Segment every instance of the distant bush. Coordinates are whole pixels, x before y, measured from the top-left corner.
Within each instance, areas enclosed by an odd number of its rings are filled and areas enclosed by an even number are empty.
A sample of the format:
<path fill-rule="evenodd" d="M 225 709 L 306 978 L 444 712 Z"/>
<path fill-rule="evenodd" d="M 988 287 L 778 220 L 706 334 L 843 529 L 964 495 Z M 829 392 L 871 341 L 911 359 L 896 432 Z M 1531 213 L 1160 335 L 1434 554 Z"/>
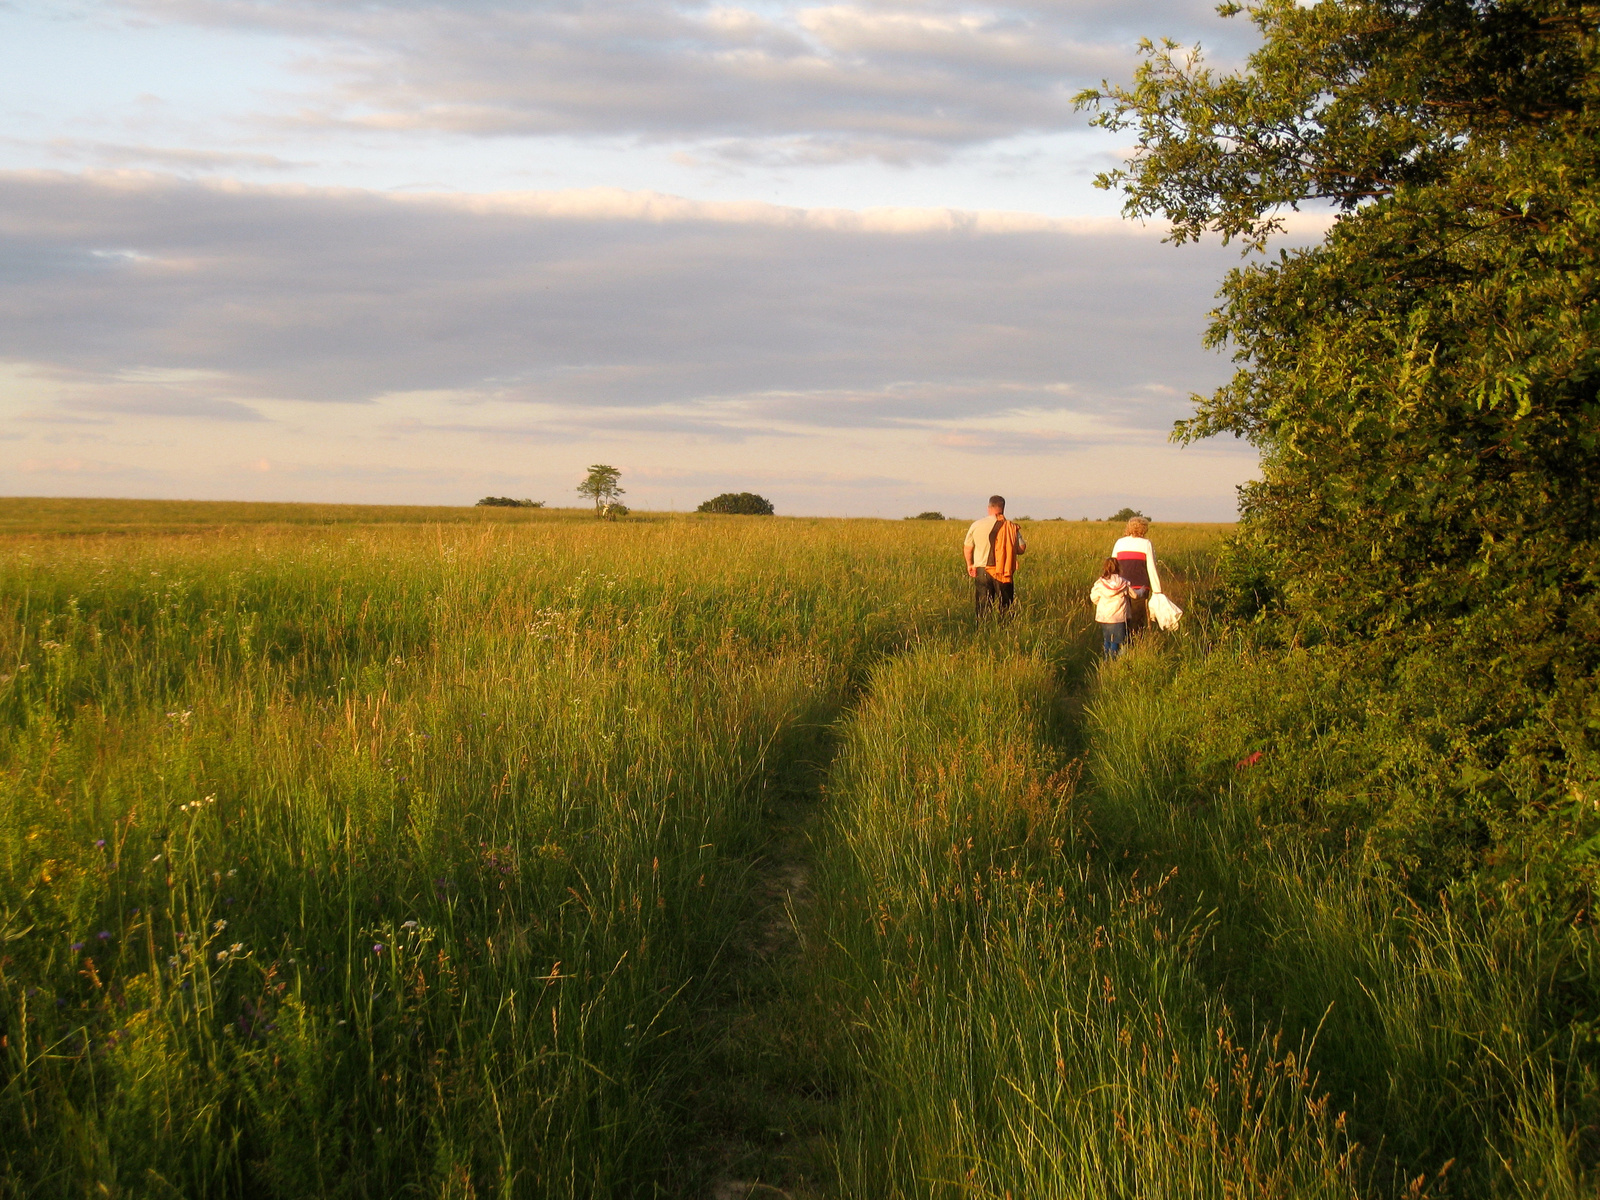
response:
<path fill-rule="evenodd" d="M 631 510 L 624 504 L 614 501 L 602 505 L 597 514 L 603 519 L 612 520 L 630 515 Z"/>
<path fill-rule="evenodd" d="M 1149 516 L 1131 507 L 1123 507 L 1106 519 L 1111 522 L 1124 522 L 1136 518 L 1150 520 Z"/>
<path fill-rule="evenodd" d="M 542 508 L 546 505 L 544 501 L 535 501 L 531 499 L 516 499 L 505 497 L 488 496 L 477 501 L 475 506 L 518 508 Z"/>
<path fill-rule="evenodd" d="M 941 512 L 935 511 L 924 511 L 912 517 L 905 518 L 909 520 L 934 521 L 943 521 L 947 519 Z"/>
<path fill-rule="evenodd" d="M 775 511 L 772 502 L 757 494 L 749 492 L 724 493 L 702 503 L 696 511 L 702 513 L 745 515 L 773 515 Z"/>

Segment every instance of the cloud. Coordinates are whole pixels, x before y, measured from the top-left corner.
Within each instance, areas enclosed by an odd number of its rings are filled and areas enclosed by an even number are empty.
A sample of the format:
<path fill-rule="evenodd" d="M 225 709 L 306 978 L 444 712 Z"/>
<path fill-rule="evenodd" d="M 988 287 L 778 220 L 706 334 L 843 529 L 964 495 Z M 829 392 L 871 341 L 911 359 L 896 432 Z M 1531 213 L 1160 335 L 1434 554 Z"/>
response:
<path fill-rule="evenodd" d="M 703 144 L 707 153 L 745 160 L 803 164 L 872 157 L 895 163 L 936 160 L 956 149 L 1026 134 L 1082 127 L 1070 99 L 1079 88 L 1132 73 L 1134 40 L 1143 35 L 1205 38 L 1229 51 L 1248 36 L 1248 25 L 1217 22 L 1211 4 L 1188 0 L 1106 4 L 1036 0 L 984 5 L 956 0 L 889 0 L 851 4 L 679 4 L 650 0 L 579 0 L 537 5 L 449 0 L 125 0 L 122 8 L 150 21 L 270 31 L 302 47 L 301 71 L 314 85 L 297 112 L 280 120 L 304 128 L 442 132 L 471 136 L 555 135 L 614 136 Z"/>
<path fill-rule="evenodd" d="M 971 412 L 1050 399 L 1059 406 L 1175 415 L 1173 403 L 1138 391 L 1152 382 L 1186 391 L 1217 378 L 1216 359 L 1199 351 L 1194 338 L 1220 269 L 1234 258 L 1213 248 L 1170 249 L 1134 227 L 943 211 L 852 214 L 588 193 L 485 197 L 396 197 L 352 190 L 193 184 L 146 174 L 0 174 L 0 231 L 34 266 L 0 292 L 8 356 L 121 380 L 124 411 L 178 402 L 148 399 L 156 391 L 228 402 L 194 414 L 248 419 L 236 406 L 274 399 L 368 402 L 385 393 L 447 388 L 480 399 L 586 407 L 631 407 L 735 399 L 766 419 L 859 423 L 861 413 Z M 135 368 L 190 372 L 183 379 L 128 376 Z"/>
<path fill-rule="evenodd" d="M 175 146 L 160 146 L 60 137 L 43 140 L 9 137 L 0 139 L 0 143 L 26 150 L 42 151 L 52 159 L 110 167 L 145 167 L 199 173 L 230 169 L 247 168 L 270 171 L 288 171 L 308 164 L 265 153 Z"/>
<path fill-rule="evenodd" d="M 675 461 L 755 479 L 838 464 L 837 475 L 898 478 L 896 497 L 939 471 L 992 470 L 997 462 L 1077 463 L 1075 479 L 1166 459 L 1165 433 L 1192 393 L 1221 383 L 1229 367 L 1198 344 L 1217 279 L 1238 255 L 1214 246 L 1172 248 L 1136 225 L 945 210 L 815 210 L 604 191 L 445 196 L 187 181 L 149 173 L 0 172 L 0 238 L 27 268 L 0 279 L 0 317 L 10 369 L 0 400 L 60 441 L 82 419 L 136 461 L 300 464 L 263 473 L 228 468 L 233 494 L 286 478 L 305 488 L 340 478 L 350 499 L 364 487 L 464 488 L 477 463 L 543 462 L 558 451 L 613 454 L 654 470 Z M 1209 469 L 1207 480 L 1249 469 L 1238 456 Z M 815 492 L 794 483 L 790 501 L 825 508 Z M 559 493 L 560 482 L 526 485 L 519 494 Z"/>
<path fill-rule="evenodd" d="M 59 401 L 59 407 L 67 412 L 99 414 L 103 416 L 122 415 L 170 417 L 211 421 L 256 422 L 266 420 L 259 411 L 247 405 L 221 398 L 164 393 L 147 388 L 135 389 L 119 388 L 113 380 L 106 385 L 107 390 L 115 390 L 117 394 L 88 397 L 69 397 Z"/>

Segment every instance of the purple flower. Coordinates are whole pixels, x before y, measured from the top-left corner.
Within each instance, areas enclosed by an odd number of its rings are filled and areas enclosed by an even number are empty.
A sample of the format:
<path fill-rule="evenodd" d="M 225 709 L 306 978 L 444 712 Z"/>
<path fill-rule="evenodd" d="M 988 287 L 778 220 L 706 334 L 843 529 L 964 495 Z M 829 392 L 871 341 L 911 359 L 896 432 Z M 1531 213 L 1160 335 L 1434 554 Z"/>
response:
<path fill-rule="evenodd" d="M 105 942 L 111 940 L 112 934 L 108 931 L 100 930 L 97 935 L 98 940 Z"/>
<path fill-rule="evenodd" d="M 84 947 L 85 943 L 81 942 L 73 942 L 70 947 L 71 951 L 75 953 L 81 951 Z"/>
<path fill-rule="evenodd" d="M 374 954 L 381 954 L 385 948 L 384 944 L 380 942 L 381 943 L 374 943 L 372 949 Z"/>
<path fill-rule="evenodd" d="M 104 848 L 106 844 L 106 841 L 103 837 L 95 841 L 94 845 L 98 848 Z"/>

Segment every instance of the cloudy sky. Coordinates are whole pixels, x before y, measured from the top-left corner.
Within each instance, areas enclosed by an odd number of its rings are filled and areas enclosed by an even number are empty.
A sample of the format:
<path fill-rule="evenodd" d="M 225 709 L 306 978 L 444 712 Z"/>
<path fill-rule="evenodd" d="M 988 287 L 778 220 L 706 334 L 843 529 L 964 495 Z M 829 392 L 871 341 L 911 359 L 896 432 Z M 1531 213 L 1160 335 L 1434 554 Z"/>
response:
<path fill-rule="evenodd" d="M 1231 368 L 1198 340 L 1233 248 L 1163 246 L 1160 229 L 1127 224 L 1089 180 L 1127 150 L 1071 108 L 1078 88 L 1131 75 L 1141 35 L 1203 43 L 1216 63 L 1237 62 L 1250 30 L 1193 0 L 865 1 L 853 4 L 462 0 L 0 0 L 0 488 L 4 493 L 467 503 L 489 492 L 567 503 L 589 462 L 621 466 L 630 503 L 684 509 L 721 490 L 759 490 L 787 513 L 899 516 L 931 507 L 968 515 L 996 488 L 1031 516 L 1097 516 L 1129 502 L 1165 519 L 1226 519 L 1255 456 L 1233 441 L 1178 450 L 1165 439 L 1172 421 Z"/>

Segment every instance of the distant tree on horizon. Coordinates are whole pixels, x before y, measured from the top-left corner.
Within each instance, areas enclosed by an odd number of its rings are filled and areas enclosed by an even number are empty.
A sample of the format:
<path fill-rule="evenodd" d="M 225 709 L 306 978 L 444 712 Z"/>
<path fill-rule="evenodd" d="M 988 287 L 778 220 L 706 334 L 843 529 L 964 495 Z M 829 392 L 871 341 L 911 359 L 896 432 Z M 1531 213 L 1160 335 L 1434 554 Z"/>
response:
<path fill-rule="evenodd" d="M 531 499 L 516 499 L 508 497 L 486 496 L 476 502 L 475 506 L 522 508 L 545 508 L 545 501 L 535 501 Z"/>
<path fill-rule="evenodd" d="M 695 512 L 731 515 L 774 515 L 775 509 L 771 501 L 757 494 L 751 492 L 729 493 L 721 494 L 700 504 Z"/>
<path fill-rule="evenodd" d="M 1125 506 L 1106 519 L 1111 522 L 1124 522 L 1136 518 L 1147 520 L 1151 519 L 1148 515 L 1134 508 Z"/>
<path fill-rule="evenodd" d="M 620 485 L 621 469 L 605 464 L 594 464 L 589 467 L 588 476 L 575 488 L 579 495 L 593 500 L 597 516 L 608 506 L 615 506 L 619 497 L 626 493 Z"/>
<path fill-rule="evenodd" d="M 943 521 L 947 519 L 942 512 L 934 511 L 931 510 L 922 512 L 913 517 L 905 518 L 908 520 L 931 521 Z"/>

